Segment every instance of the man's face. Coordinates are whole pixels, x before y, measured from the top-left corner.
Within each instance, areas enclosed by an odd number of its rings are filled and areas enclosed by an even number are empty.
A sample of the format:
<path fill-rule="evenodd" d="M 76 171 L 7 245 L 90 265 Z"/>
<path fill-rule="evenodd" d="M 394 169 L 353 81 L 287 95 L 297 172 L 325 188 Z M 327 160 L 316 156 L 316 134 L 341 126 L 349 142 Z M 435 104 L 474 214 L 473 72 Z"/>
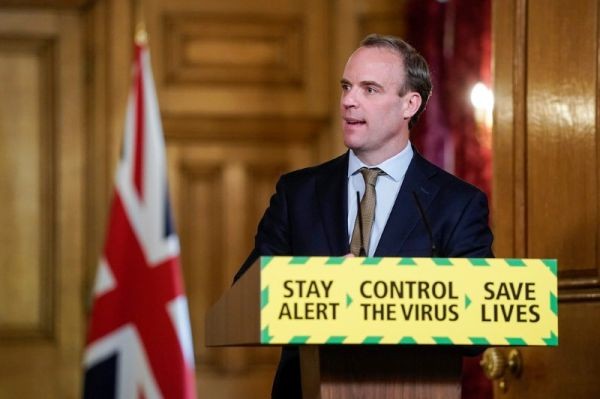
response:
<path fill-rule="evenodd" d="M 412 91 L 400 97 L 399 92 L 405 78 L 404 66 L 400 55 L 389 49 L 376 47 L 361 47 L 354 52 L 347 62 L 341 82 L 342 90 L 340 104 L 344 143 L 350 149 L 365 163 L 372 165 L 382 162 L 401 151 L 407 144 L 409 131 L 408 126 L 409 119 L 416 112 L 414 108 L 416 100 L 420 105 L 420 97 Z"/>

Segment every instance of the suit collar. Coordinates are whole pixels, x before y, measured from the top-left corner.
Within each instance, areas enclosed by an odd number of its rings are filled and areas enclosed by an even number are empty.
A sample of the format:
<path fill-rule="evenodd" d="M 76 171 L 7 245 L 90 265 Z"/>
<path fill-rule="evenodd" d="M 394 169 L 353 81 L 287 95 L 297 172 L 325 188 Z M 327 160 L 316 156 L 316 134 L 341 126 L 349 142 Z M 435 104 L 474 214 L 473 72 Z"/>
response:
<path fill-rule="evenodd" d="M 349 250 L 347 227 L 347 218 L 348 206 L 347 189 L 348 151 L 345 154 L 327 163 L 320 168 L 320 172 L 317 176 L 316 185 L 317 197 L 322 218 L 330 250 L 333 256 L 341 256 L 347 254 Z"/>
<path fill-rule="evenodd" d="M 439 190 L 439 187 L 430 180 L 437 172 L 437 168 L 427 161 L 413 148 L 414 154 L 399 192 L 375 252 L 375 256 L 398 256 L 407 237 L 420 221 L 420 217 L 412 192 L 416 193 L 424 209 L 427 210 L 431 202 Z"/>

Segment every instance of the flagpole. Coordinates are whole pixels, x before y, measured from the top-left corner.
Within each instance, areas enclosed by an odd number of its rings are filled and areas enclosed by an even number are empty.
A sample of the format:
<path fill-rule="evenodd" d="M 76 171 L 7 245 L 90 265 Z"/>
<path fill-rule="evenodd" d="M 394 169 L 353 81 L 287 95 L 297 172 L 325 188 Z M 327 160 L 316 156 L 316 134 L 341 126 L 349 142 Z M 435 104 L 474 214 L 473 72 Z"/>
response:
<path fill-rule="evenodd" d="M 133 0 L 134 7 L 135 25 L 136 23 L 134 38 L 136 45 L 143 46 L 147 45 L 148 40 L 144 17 L 143 6 L 143 0 Z"/>

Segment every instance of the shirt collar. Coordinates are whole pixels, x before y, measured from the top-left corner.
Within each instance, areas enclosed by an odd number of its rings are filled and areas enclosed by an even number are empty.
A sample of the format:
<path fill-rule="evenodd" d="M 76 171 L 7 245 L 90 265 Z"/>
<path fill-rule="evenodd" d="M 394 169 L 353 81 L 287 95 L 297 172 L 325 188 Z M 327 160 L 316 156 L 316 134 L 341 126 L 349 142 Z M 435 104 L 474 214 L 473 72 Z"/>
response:
<path fill-rule="evenodd" d="M 411 144 L 409 140 L 408 143 L 402 151 L 390 158 L 377 165 L 369 166 L 365 165 L 354 153 L 351 149 L 349 152 L 349 159 L 347 176 L 349 177 L 357 173 L 363 167 L 375 168 L 375 167 L 379 168 L 389 176 L 396 182 L 400 181 L 404 176 L 413 157 L 413 152 Z"/>

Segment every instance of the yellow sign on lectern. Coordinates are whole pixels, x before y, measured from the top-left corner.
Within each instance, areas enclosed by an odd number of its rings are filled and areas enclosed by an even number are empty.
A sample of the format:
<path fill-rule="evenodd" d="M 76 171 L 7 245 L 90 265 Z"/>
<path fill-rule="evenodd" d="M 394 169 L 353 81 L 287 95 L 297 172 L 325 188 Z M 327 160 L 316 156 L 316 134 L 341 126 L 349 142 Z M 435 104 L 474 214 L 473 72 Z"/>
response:
<path fill-rule="evenodd" d="M 414 258 L 275 257 L 261 257 L 261 342 L 265 344 L 416 344 L 449 345 L 530 345 L 557 346 L 558 339 L 557 262 L 553 259 Z"/>

